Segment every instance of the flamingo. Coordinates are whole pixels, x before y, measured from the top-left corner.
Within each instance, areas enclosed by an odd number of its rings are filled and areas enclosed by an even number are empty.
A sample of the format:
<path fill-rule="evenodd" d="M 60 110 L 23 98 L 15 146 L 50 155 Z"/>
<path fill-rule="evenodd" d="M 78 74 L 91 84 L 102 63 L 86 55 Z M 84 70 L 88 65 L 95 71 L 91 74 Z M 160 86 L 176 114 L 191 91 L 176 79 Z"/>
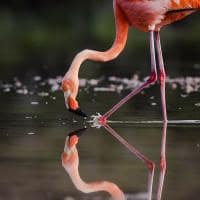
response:
<path fill-rule="evenodd" d="M 160 29 L 164 26 L 179 20 L 200 9 L 200 0 L 113 0 L 113 5 L 116 29 L 116 33 L 114 42 L 111 48 L 103 52 L 94 50 L 85 49 L 76 55 L 62 81 L 61 87 L 64 93 L 66 107 L 71 111 L 86 118 L 86 115 L 80 108 L 76 99 L 78 93 L 79 83 L 78 75 L 81 64 L 86 60 L 105 62 L 115 59 L 122 51 L 126 43 L 129 27 L 135 28 L 141 31 L 149 33 L 149 37 L 151 64 L 151 73 L 148 79 L 140 86 L 132 91 L 124 98 L 103 115 L 99 118 L 99 122 L 103 123 L 117 110 L 125 103 L 134 96 L 139 93 L 144 89 L 155 83 L 159 78 L 162 110 L 162 118 L 165 123 L 167 120 L 165 93 L 165 82 L 166 76 L 161 48 L 160 35 Z M 157 54 L 158 68 L 159 73 L 157 73 L 156 64 L 156 52 Z"/>
<path fill-rule="evenodd" d="M 79 135 L 75 132 L 69 135 L 66 139 L 65 147 L 61 157 L 62 163 L 62 165 L 66 171 L 69 175 L 72 181 L 78 190 L 79 190 L 85 193 L 89 193 L 93 192 L 104 191 L 110 194 L 113 200 L 125 200 L 125 196 L 122 190 L 115 184 L 111 182 L 105 181 L 99 181 L 87 183 L 82 180 L 80 176 L 78 168 L 79 166 L 79 160 L 78 151 L 76 146 L 78 142 L 79 138 Z"/>

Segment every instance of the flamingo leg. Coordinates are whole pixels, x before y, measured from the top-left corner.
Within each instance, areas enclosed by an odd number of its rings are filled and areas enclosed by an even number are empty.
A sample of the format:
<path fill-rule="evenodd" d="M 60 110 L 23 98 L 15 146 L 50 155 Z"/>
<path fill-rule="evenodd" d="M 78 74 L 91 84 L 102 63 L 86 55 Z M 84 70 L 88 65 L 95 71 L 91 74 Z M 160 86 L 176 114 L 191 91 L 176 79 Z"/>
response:
<path fill-rule="evenodd" d="M 123 138 L 114 130 L 107 124 L 106 123 L 102 126 L 115 138 L 124 146 L 134 155 L 145 164 L 148 170 L 148 184 L 147 188 L 148 194 L 148 200 L 151 200 L 152 198 L 152 192 L 153 184 L 154 174 L 155 166 L 154 162 L 149 159 L 133 146 L 130 144 Z"/>
<path fill-rule="evenodd" d="M 162 109 L 162 113 L 163 121 L 166 122 L 167 122 L 167 118 L 166 105 L 165 86 L 166 78 L 166 74 L 164 66 L 164 62 L 163 60 L 161 44 L 160 40 L 160 36 L 159 31 L 157 31 L 155 32 L 156 42 L 156 47 L 158 60 L 159 68 L 159 77 L 160 87 L 161 99 Z"/>
<path fill-rule="evenodd" d="M 162 109 L 163 125 L 162 136 L 161 145 L 160 164 L 160 173 L 158 186 L 157 195 L 157 200 L 160 200 L 161 198 L 163 187 L 164 180 L 166 171 L 166 141 L 167 123 L 167 118 L 166 105 L 165 88 L 165 84 L 166 74 L 165 72 L 163 59 L 161 45 L 159 32 L 156 32 L 155 37 L 156 35 L 156 44 L 157 54 L 159 66 L 159 75 L 160 87 L 161 99 Z"/>
<path fill-rule="evenodd" d="M 142 85 L 135 89 L 131 92 L 125 97 L 121 100 L 108 111 L 98 119 L 101 124 L 106 122 L 107 118 L 109 117 L 124 104 L 134 96 L 139 93 L 145 88 L 154 83 L 157 81 L 157 77 L 156 62 L 155 54 L 154 39 L 154 31 L 150 31 L 149 34 L 150 51 L 151 57 L 151 74 L 150 76 Z"/>

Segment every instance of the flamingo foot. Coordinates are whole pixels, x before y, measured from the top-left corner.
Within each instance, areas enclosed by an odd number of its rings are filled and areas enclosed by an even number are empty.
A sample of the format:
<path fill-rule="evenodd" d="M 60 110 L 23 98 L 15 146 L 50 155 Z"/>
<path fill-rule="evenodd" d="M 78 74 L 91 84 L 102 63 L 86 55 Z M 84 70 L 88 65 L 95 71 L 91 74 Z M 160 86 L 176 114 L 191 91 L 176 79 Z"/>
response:
<path fill-rule="evenodd" d="M 92 123 L 92 127 L 100 128 L 100 127 L 105 125 L 107 123 L 107 119 L 99 113 L 95 114 L 97 115 L 92 115 L 91 118 L 92 118 L 90 122 Z"/>

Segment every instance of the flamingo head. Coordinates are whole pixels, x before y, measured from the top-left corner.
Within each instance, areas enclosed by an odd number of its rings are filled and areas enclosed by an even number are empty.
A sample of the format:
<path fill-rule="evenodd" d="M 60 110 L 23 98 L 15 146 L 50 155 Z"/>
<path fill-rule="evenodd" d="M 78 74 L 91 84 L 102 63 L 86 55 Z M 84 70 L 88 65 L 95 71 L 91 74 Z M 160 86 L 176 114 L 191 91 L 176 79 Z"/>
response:
<path fill-rule="evenodd" d="M 86 117 L 88 116 L 80 109 L 80 108 L 76 99 L 76 98 L 78 91 L 78 81 L 73 81 L 69 79 L 65 79 L 62 81 L 62 85 L 61 87 L 64 94 L 65 102 L 65 104 L 67 108 L 69 111 L 74 113 L 85 118 Z"/>
<path fill-rule="evenodd" d="M 77 166 L 78 166 L 78 161 L 79 163 L 78 156 L 78 152 L 76 147 L 78 142 L 79 138 L 81 135 L 87 128 L 85 127 L 86 128 L 79 129 L 70 133 L 69 134 L 66 139 L 65 143 L 64 152 L 63 152 L 61 157 L 62 163 L 64 167 L 67 167 L 67 169 L 71 169 L 68 167 Z"/>
<path fill-rule="evenodd" d="M 67 167 L 71 166 L 75 164 L 77 160 L 76 157 L 77 159 L 77 152 L 76 145 L 78 142 L 78 137 L 75 135 L 71 136 L 68 136 L 66 139 L 66 141 L 64 151 L 62 154 L 61 158 L 63 165 L 63 166 L 67 166 Z"/>

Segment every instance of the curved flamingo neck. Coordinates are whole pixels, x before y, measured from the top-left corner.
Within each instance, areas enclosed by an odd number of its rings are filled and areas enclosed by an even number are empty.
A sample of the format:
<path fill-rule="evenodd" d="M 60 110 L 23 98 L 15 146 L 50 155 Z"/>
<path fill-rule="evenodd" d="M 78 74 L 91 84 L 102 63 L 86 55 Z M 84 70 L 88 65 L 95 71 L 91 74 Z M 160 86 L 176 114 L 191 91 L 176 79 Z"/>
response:
<path fill-rule="evenodd" d="M 116 2 L 116 0 L 114 0 L 113 3 L 115 19 L 116 33 L 114 42 L 111 48 L 106 51 L 103 52 L 94 50 L 90 50 L 86 49 L 77 54 L 72 62 L 72 63 L 68 71 L 65 76 L 65 77 L 70 75 L 71 76 L 78 76 L 78 74 L 81 64 L 86 60 L 90 60 L 104 62 L 111 60 L 112 60 L 118 56 L 124 48 L 124 47 L 126 43 L 128 31 L 128 24 L 125 18 L 125 17 L 118 6 Z"/>
<path fill-rule="evenodd" d="M 65 163 L 65 159 L 64 161 L 65 155 L 63 155 L 62 160 L 62 162 L 63 166 L 68 173 L 73 183 L 77 189 L 85 193 L 89 193 L 103 191 L 108 192 L 111 196 L 113 200 L 125 200 L 125 198 L 124 194 L 119 188 L 117 185 L 111 182 L 105 181 L 99 181 L 87 183 L 82 180 L 80 176 L 78 168 L 79 164 L 79 158 L 77 149 L 76 148 L 73 155 L 72 163 Z"/>

